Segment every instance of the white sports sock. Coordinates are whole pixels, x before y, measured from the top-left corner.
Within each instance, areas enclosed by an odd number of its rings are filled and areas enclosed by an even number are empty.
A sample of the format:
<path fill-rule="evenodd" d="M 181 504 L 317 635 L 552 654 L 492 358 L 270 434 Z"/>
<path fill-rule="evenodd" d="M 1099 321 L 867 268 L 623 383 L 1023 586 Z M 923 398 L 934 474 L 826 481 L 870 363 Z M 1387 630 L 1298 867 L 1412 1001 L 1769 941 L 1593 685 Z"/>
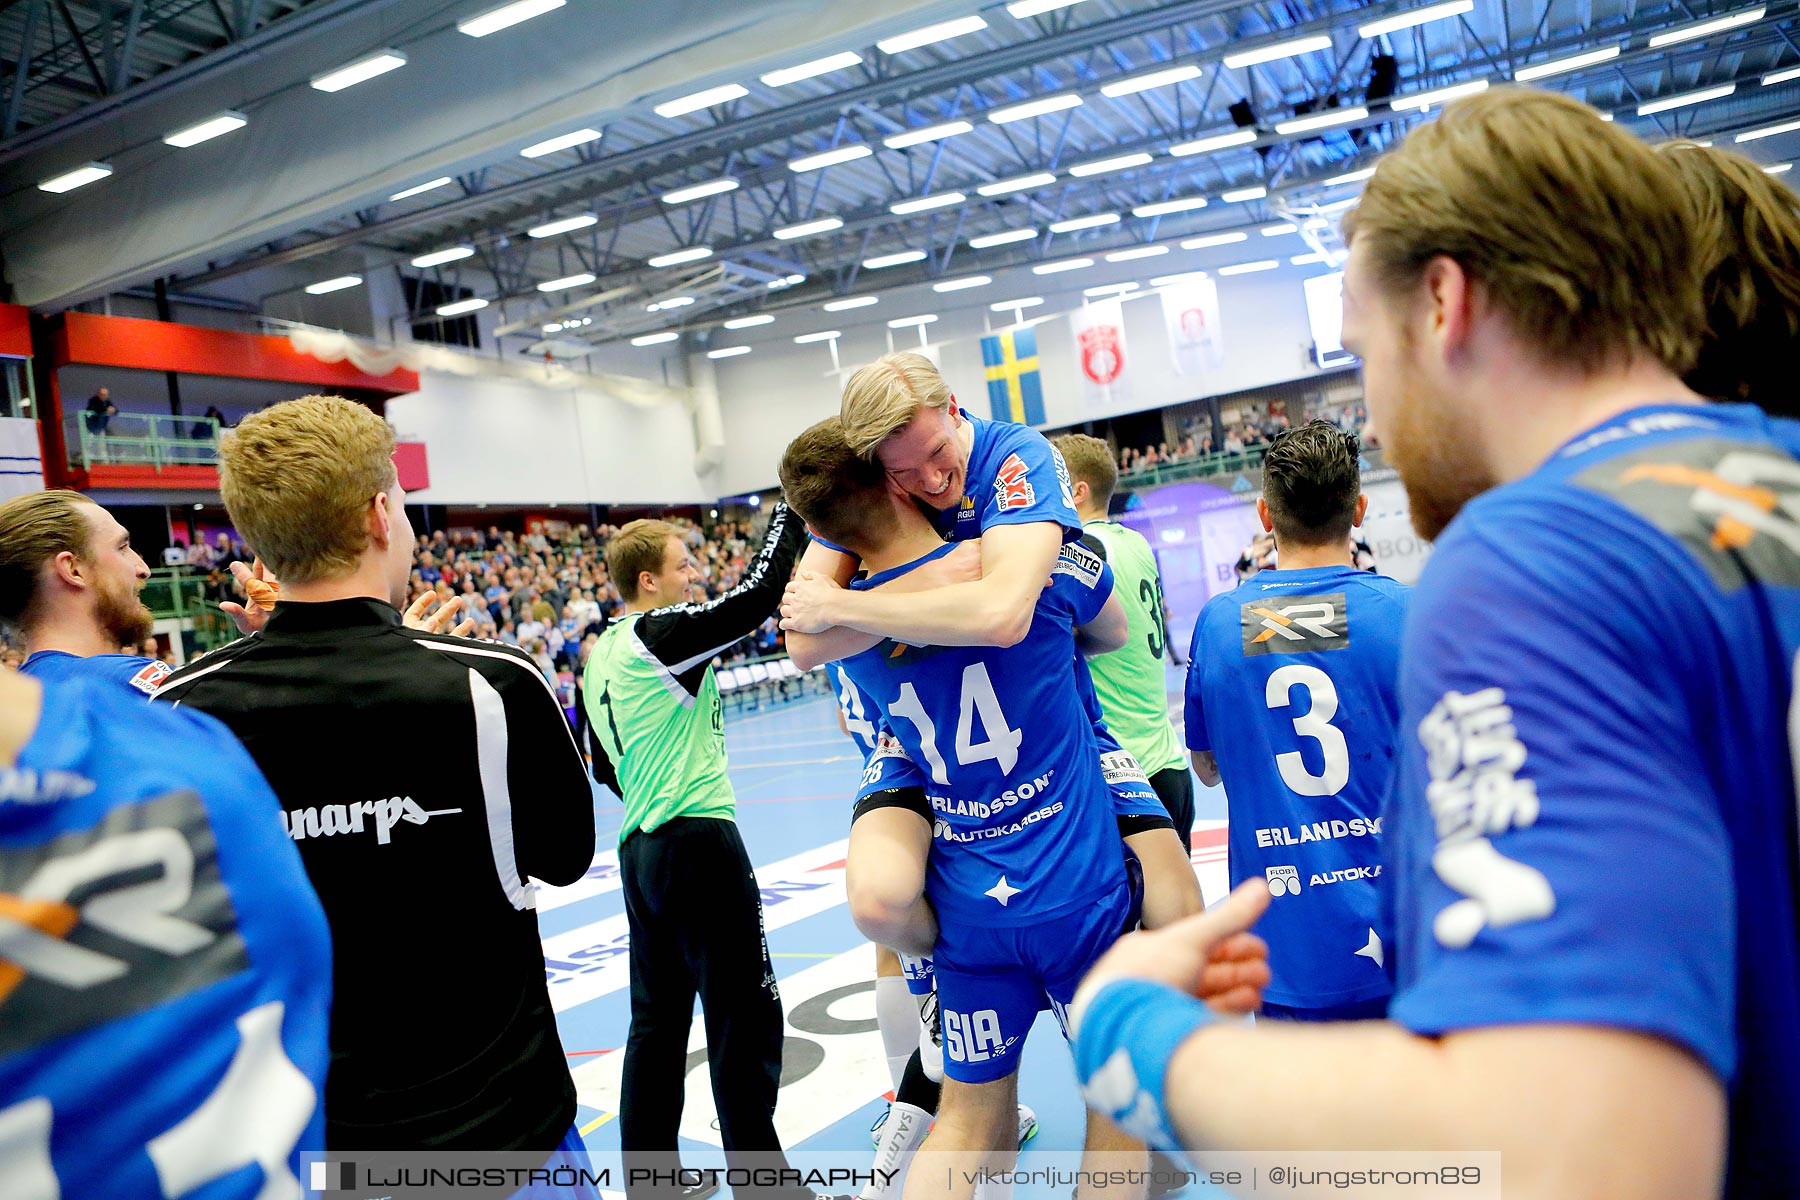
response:
<path fill-rule="evenodd" d="M 876 1015 L 893 1086 L 898 1089 L 908 1061 L 919 1044 L 921 1029 L 917 1005 L 903 976 L 877 977 L 875 984 Z"/>
<path fill-rule="evenodd" d="M 896 1101 L 891 1107 L 872 1163 L 876 1178 L 861 1192 L 861 1200 L 884 1200 L 900 1194 L 905 1169 L 918 1145 L 928 1131 L 933 1116 L 918 1107 Z M 892 1172 L 885 1177 L 882 1172 Z"/>

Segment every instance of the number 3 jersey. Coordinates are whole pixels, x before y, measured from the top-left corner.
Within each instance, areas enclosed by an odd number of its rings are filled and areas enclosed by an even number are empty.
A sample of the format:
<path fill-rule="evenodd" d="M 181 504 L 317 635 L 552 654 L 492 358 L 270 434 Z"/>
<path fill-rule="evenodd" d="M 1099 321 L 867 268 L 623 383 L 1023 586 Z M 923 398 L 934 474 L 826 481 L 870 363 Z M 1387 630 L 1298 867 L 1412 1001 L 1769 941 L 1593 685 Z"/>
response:
<path fill-rule="evenodd" d="M 1389 991 L 1378 928 L 1377 887 L 1382 874 L 1380 803 L 1392 773 L 1397 738 L 1399 649 L 1410 589 L 1396 581 L 1345 566 L 1266 571 L 1206 603 L 1196 624 L 1186 686 L 1185 732 L 1189 749 L 1214 753 L 1228 800 L 1230 882 L 1264 876 L 1273 900 L 1257 931 L 1269 942 L 1272 977 L 1265 999 L 1291 1008 L 1331 1007 L 1379 998 Z"/>
<path fill-rule="evenodd" d="M 1040 595 L 1028 634 L 1014 647 L 912 647 L 888 641 L 842 662 L 843 671 L 881 712 L 878 745 L 865 770 L 859 797 L 896 788 L 922 787 L 935 817 L 926 892 L 946 924 L 1026 925 L 1094 901 L 1123 882 L 1123 863 L 1112 797 L 1103 776 L 1092 718 L 1084 708 L 1072 669 L 1073 627 L 1095 619 L 1112 590 L 1111 571 L 1076 543 L 1065 547 L 1049 586 Z M 858 589 L 876 587 L 952 550 L 948 544 L 917 561 L 852 583 Z"/>
<path fill-rule="evenodd" d="M 299 1154 L 323 1149 L 322 1106 L 331 962 L 326 919 L 292 842 L 282 833 L 280 806 L 251 758 L 222 725 L 200 714 L 154 706 L 108 680 L 46 684 L 39 726 L 12 768 L 0 768 L 0 1195 L 12 1200 L 86 1197 L 131 1200 L 197 1195 L 212 1200 L 301 1195 L 308 1178 Z"/>

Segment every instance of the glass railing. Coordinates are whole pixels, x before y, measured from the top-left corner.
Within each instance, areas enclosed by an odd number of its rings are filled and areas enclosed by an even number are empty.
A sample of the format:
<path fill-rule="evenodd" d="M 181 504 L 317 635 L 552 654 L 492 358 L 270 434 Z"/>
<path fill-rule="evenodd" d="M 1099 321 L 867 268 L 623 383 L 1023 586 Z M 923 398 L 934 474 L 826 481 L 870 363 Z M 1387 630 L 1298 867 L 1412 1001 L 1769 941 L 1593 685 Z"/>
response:
<path fill-rule="evenodd" d="M 65 422 L 70 467 L 90 467 L 98 465 L 210 465 L 216 462 L 221 427 L 215 418 L 119 412 L 106 418 L 83 411 L 68 417 Z"/>
<path fill-rule="evenodd" d="M 1119 487 L 1144 488 L 1179 482 L 1194 481 L 1220 475 L 1232 474 L 1261 465 L 1264 448 L 1259 446 L 1236 454 L 1216 453 L 1178 462 L 1119 472 Z"/>
<path fill-rule="evenodd" d="M 193 640 L 189 654 L 203 653 L 238 637 L 235 625 L 208 597 L 206 591 L 207 571 L 183 566 L 155 568 L 139 596 L 157 621 L 174 620 L 182 623 L 184 632 L 191 631 Z"/>

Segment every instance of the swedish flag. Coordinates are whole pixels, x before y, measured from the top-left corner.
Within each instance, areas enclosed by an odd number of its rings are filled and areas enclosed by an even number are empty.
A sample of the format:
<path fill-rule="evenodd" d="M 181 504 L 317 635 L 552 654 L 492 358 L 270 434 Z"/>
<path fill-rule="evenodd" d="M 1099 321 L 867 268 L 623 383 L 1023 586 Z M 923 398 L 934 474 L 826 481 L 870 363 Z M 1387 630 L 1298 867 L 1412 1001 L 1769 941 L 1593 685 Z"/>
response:
<path fill-rule="evenodd" d="M 983 337 L 981 345 L 992 412 L 994 420 L 1034 425 L 1042 425 L 1046 421 L 1038 363 L 1035 327 L 1025 327 Z"/>

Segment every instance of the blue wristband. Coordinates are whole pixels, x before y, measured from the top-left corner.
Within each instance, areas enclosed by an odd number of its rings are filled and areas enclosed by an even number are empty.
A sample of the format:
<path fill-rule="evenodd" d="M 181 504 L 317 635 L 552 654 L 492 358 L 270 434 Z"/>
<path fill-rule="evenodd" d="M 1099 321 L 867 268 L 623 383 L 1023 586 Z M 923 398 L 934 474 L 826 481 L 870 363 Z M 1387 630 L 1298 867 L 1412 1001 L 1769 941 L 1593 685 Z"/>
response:
<path fill-rule="evenodd" d="M 1088 1000 L 1075 1037 L 1075 1059 L 1087 1103 L 1131 1135 L 1161 1150 L 1177 1152 L 1181 1149 L 1164 1110 L 1166 1072 L 1177 1049 L 1192 1033 L 1217 1019 L 1204 1003 L 1165 985 L 1133 979 L 1108 982 Z"/>

